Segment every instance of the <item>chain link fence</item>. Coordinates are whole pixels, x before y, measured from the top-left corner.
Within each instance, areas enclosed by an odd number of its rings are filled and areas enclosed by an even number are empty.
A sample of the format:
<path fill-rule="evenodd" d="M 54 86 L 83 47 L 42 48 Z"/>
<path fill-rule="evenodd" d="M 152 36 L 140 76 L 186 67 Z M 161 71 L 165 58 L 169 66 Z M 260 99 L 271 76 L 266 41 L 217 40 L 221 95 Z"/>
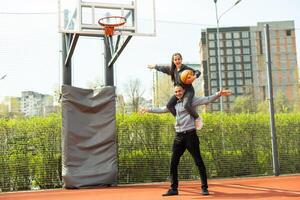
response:
<path fill-rule="evenodd" d="M 11 191 L 57 188 L 62 188 L 61 169 L 61 117 L 56 114 L 46 118 L 40 117 L 25 119 L 0 119 L 0 188 L 2 192 Z M 201 153 L 204 160 L 209 178 L 273 175 L 271 139 L 269 123 L 269 116 L 265 114 L 215 114 L 203 114 L 204 126 L 202 130 L 198 131 Z M 174 118 L 169 114 L 158 115 L 148 114 L 144 115 L 133 114 L 129 115 L 117 115 L 118 169 L 118 184 L 137 183 L 143 183 L 168 181 L 169 175 L 169 166 L 174 135 Z M 276 114 L 276 124 L 280 169 L 281 174 L 300 173 L 300 114 Z M 199 174 L 192 158 L 186 150 L 179 164 L 179 180 L 199 180 Z"/>

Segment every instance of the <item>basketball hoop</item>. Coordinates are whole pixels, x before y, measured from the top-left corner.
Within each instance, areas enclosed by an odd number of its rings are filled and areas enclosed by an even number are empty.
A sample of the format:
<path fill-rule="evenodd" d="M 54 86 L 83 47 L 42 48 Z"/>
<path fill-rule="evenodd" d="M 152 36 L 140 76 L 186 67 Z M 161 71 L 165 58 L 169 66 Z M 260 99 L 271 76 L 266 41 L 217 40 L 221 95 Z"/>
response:
<path fill-rule="evenodd" d="M 126 22 L 126 18 L 121 16 L 106 16 L 108 17 L 104 17 L 98 20 L 99 25 L 104 26 L 105 36 L 112 36 L 114 32 L 115 27 L 118 27 L 124 25 Z"/>

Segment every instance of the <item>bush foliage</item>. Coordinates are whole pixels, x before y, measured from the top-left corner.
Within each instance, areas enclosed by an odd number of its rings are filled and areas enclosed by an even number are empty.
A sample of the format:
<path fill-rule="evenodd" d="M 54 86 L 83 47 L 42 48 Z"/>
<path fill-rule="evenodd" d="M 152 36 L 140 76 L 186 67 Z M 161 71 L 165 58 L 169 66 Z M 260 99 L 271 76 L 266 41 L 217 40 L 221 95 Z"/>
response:
<path fill-rule="evenodd" d="M 1 191 L 5 191 L 56 188 L 62 186 L 61 171 L 61 117 L 56 114 L 45 118 L 39 117 L 24 119 L 0 119 L 0 185 Z M 269 122 L 269 116 L 265 114 L 213 114 L 202 114 L 205 124 L 202 130 L 198 131 L 202 156 L 206 165 L 208 177 L 256 176 L 273 174 L 271 138 Z M 119 183 L 132 183 L 166 181 L 169 173 L 169 165 L 174 133 L 173 123 L 174 119 L 171 115 L 165 114 L 159 115 L 149 114 L 141 115 L 137 114 L 125 115 L 119 114 L 117 118 L 117 137 L 118 147 Z M 290 114 L 276 114 L 276 128 L 280 168 L 281 174 L 300 173 L 300 113 Z M 186 152 L 181 160 L 179 168 L 180 179 L 198 179 L 199 175 L 190 155 Z"/>

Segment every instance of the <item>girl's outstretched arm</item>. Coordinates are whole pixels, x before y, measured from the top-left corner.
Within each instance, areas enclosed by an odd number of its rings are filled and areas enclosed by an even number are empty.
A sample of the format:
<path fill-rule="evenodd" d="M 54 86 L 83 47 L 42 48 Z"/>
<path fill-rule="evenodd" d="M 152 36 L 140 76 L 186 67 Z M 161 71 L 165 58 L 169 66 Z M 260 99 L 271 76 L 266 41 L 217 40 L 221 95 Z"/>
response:
<path fill-rule="evenodd" d="M 149 64 L 147 67 L 150 69 L 156 69 L 158 71 L 165 73 L 169 75 L 171 75 L 171 71 L 169 66 L 161 66 L 154 64 Z"/>

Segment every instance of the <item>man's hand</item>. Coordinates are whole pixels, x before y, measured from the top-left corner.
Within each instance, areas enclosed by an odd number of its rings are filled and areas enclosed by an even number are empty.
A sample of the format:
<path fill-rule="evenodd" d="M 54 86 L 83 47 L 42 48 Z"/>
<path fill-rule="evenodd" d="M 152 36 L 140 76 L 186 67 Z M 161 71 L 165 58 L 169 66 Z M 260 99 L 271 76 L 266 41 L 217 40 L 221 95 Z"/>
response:
<path fill-rule="evenodd" d="M 232 95 L 232 92 L 230 90 L 226 90 L 222 89 L 216 93 L 218 94 L 216 95 L 223 96 L 228 96 Z"/>
<path fill-rule="evenodd" d="M 139 109 L 139 113 L 143 114 L 149 112 L 149 108 L 145 108 L 143 107 Z"/>
<path fill-rule="evenodd" d="M 156 65 L 154 64 L 149 64 L 147 67 L 150 69 L 154 69 Z"/>

